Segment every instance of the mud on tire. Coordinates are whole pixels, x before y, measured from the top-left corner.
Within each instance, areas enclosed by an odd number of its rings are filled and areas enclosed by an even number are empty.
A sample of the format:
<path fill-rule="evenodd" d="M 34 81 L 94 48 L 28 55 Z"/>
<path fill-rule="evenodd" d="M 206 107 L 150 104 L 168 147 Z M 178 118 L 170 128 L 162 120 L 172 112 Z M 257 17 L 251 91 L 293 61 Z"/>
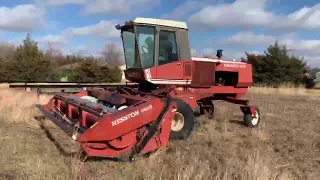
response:
<path fill-rule="evenodd" d="M 174 140 L 181 139 L 185 140 L 186 139 L 189 137 L 194 129 L 196 121 L 193 110 L 192 109 L 189 105 L 180 99 L 172 99 L 172 101 L 176 103 L 178 108 L 174 119 L 172 120 L 173 125 L 171 127 L 170 139 Z M 181 123 L 177 122 L 177 120 L 182 118 L 183 120 L 182 119 L 183 122 Z M 173 128 L 173 126 L 176 127 L 177 128 Z"/>

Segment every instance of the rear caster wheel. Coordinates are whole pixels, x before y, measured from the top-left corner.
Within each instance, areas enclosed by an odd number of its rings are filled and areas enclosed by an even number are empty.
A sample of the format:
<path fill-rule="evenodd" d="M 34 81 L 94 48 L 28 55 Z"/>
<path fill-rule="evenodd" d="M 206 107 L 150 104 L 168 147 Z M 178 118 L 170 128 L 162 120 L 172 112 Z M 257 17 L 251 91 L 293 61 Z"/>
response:
<path fill-rule="evenodd" d="M 212 119 L 214 118 L 214 103 L 213 105 L 212 101 L 209 101 L 204 105 L 207 106 L 205 109 L 206 114 L 207 118 Z"/>
<path fill-rule="evenodd" d="M 256 107 L 250 107 L 253 108 L 255 113 L 256 117 L 253 117 L 253 115 L 251 111 L 249 110 L 251 109 L 244 111 L 244 122 L 246 126 L 250 128 L 254 128 L 258 127 L 258 124 L 259 126 L 261 116 L 260 115 L 260 110 Z"/>
<path fill-rule="evenodd" d="M 200 113 L 201 115 L 205 115 L 207 118 L 212 119 L 214 118 L 214 105 L 211 100 L 206 100 L 204 101 L 203 101 L 200 109 Z"/>
<path fill-rule="evenodd" d="M 171 128 L 170 139 L 176 140 L 177 139 L 182 139 L 184 140 L 188 138 L 191 134 L 194 128 L 196 121 L 193 110 L 192 109 L 189 105 L 180 99 L 173 99 L 173 102 L 177 103 L 177 107 L 178 107 L 174 117 L 172 120 Z"/>

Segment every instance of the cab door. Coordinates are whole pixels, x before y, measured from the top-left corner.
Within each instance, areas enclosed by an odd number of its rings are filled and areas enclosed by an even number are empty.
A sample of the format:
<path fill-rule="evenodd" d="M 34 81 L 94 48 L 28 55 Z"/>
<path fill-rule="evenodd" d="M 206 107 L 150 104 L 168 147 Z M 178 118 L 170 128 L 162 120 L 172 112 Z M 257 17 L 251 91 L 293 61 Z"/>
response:
<path fill-rule="evenodd" d="M 180 80 L 184 79 L 183 62 L 180 61 L 180 58 L 177 43 L 177 39 L 176 32 L 169 29 L 161 28 L 159 28 L 158 33 L 158 49 L 157 47 L 158 52 L 156 53 L 157 65 L 157 79 L 170 80 Z"/>

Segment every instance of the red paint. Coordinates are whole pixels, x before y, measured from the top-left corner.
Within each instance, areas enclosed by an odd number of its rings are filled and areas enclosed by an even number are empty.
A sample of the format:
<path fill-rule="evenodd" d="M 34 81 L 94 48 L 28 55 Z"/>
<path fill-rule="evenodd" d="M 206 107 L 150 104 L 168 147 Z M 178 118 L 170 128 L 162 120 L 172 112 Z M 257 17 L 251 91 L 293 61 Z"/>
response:
<path fill-rule="evenodd" d="M 88 156 L 111 157 L 120 157 L 129 154 L 132 150 L 132 148 L 139 144 L 148 131 L 147 125 L 151 125 L 158 117 L 165 106 L 165 103 L 160 99 L 150 96 L 147 98 L 141 98 L 131 95 L 123 95 L 130 107 L 116 112 L 110 113 L 106 112 L 103 116 L 98 116 L 91 113 L 80 106 L 81 103 L 85 103 L 85 101 L 81 99 L 77 99 L 75 98 L 90 94 L 88 91 L 83 91 L 74 95 L 68 94 L 61 94 L 58 97 L 54 96 L 53 98 L 48 104 L 44 105 L 46 111 L 50 113 L 53 110 L 59 110 L 64 114 L 66 118 L 77 120 L 77 124 L 88 129 L 83 133 L 78 136 L 77 140 L 85 151 Z M 156 133 L 143 149 L 141 155 L 155 150 L 161 147 L 166 149 L 171 129 L 171 120 L 174 115 L 173 109 L 176 107 L 176 103 L 171 103 L 169 109 L 162 120 L 158 129 L 161 133 Z M 140 114 L 125 120 L 120 120 L 133 112 L 137 112 Z M 99 111 L 99 105 L 89 105 L 91 110 Z M 107 92 L 99 91 L 100 95 Z M 66 99 L 70 100 L 62 100 L 61 97 Z M 110 96 L 115 96 L 111 92 Z M 75 105 L 71 103 L 75 101 Z"/>
<path fill-rule="evenodd" d="M 185 79 L 184 72 L 184 62 L 182 61 L 176 61 L 178 62 L 174 62 L 156 67 L 150 68 L 152 73 L 157 79 L 174 80 L 180 80 Z"/>
<path fill-rule="evenodd" d="M 229 73 L 234 73 L 237 75 L 234 79 L 238 82 L 232 85 L 246 88 L 251 86 L 253 82 L 252 75 L 252 65 L 247 63 L 228 61 L 206 58 L 203 60 L 183 60 L 170 63 L 145 69 L 125 70 L 126 77 L 129 75 L 131 75 L 128 80 L 139 83 L 144 80 L 150 81 L 155 84 L 165 84 L 182 85 L 181 81 L 189 81 L 189 84 L 197 84 L 197 86 L 214 86 L 214 80 L 210 79 L 217 75 L 218 72 L 222 72 Z M 209 69 L 205 67 L 204 65 L 202 69 L 197 68 L 199 65 L 204 63 L 211 64 Z M 199 83 L 199 79 L 203 80 L 207 79 L 210 81 L 203 83 Z M 196 79 L 200 75 L 202 77 Z M 132 74 L 137 74 L 133 77 Z M 205 77 L 205 75 L 208 76 L 210 77 Z M 211 74 L 213 73 L 213 75 L 208 75 Z"/>
<path fill-rule="evenodd" d="M 144 81 L 148 81 L 158 86 L 152 93 L 135 92 L 132 88 L 128 87 L 119 88 L 112 92 L 107 90 L 97 91 L 83 91 L 74 95 L 63 94 L 57 95 L 45 106 L 45 111 L 50 112 L 60 110 L 66 118 L 76 120 L 76 124 L 87 129 L 78 136 L 77 140 L 85 151 L 90 156 L 111 157 L 121 157 L 129 155 L 134 147 L 139 146 L 148 132 L 148 127 L 154 123 L 165 107 L 165 102 L 156 96 L 161 95 L 182 99 L 193 109 L 197 108 L 199 102 L 218 100 L 223 100 L 232 103 L 242 105 L 240 110 L 248 109 L 255 118 L 254 108 L 248 105 L 248 100 L 239 99 L 248 92 L 248 87 L 252 85 L 252 65 L 238 62 L 227 62 L 220 59 L 217 60 L 200 58 L 200 60 L 184 60 L 146 69 L 125 70 L 125 75 L 128 80 L 139 83 Z M 151 138 L 140 154 L 151 152 L 161 147 L 165 148 L 167 145 L 171 128 L 171 120 L 174 115 L 173 110 L 177 104 L 172 103 L 164 116 L 155 136 Z M 74 98 L 88 95 L 102 99 L 114 105 L 121 105 L 125 104 L 129 107 L 119 111 L 102 113 L 101 108 L 98 104 L 85 106 L 85 100 Z M 141 109 L 147 109 L 143 113 Z M 205 105 L 203 107 L 209 107 Z"/>

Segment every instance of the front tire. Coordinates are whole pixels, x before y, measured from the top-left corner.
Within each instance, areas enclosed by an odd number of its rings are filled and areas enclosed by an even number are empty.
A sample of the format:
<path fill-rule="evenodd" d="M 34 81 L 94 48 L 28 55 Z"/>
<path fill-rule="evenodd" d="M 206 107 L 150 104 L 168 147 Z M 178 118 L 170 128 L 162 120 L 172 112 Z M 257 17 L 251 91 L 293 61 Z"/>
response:
<path fill-rule="evenodd" d="M 195 126 L 196 121 L 193 110 L 192 109 L 189 105 L 182 100 L 180 99 L 173 99 L 173 103 L 174 101 L 177 105 L 177 110 L 175 115 L 173 119 L 172 120 L 171 131 L 170 135 L 170 139 L 175 140 L 180 139 L 184 140 L 188 138 L 191 134 Z"/>
<path fill-rule="evenodd" d="M 255 108 L 256 116 L 256 118 L 253 118 L 251 112 L 248 112 L 244 113 L 244 122 L 246 126 L 250 128 L 254 128 L 258 127 L 258 126 L 260 122 L 261 114 L 260 116 L 260 111 L 257 107 L 253 107 Z"/>

